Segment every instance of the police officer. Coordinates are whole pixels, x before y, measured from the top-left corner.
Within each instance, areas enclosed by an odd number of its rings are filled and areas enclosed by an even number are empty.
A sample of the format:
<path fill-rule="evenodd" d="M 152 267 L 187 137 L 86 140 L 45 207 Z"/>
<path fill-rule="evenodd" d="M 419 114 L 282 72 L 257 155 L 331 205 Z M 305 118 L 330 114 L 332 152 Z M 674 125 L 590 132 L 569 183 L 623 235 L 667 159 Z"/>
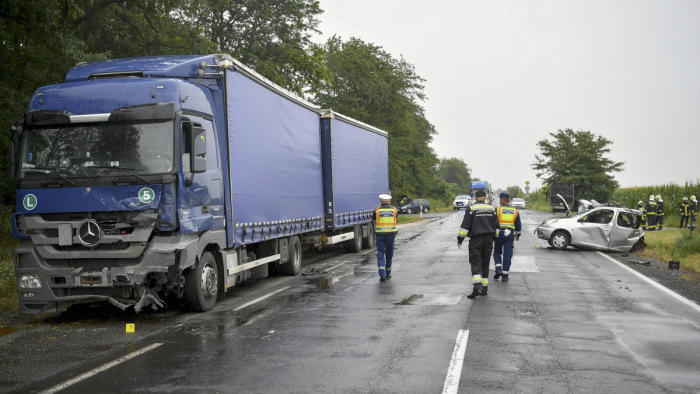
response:
<path fill-rule="evenodd" d="M 647 220 L 647 224 L 649 231 L 654 231 L 656 228 L 656 222 L 657 204 L 655 200 L 655 196 L 652 194 L 646 204 L 644 208 L 644 212 L 646 216 Z"/>
<path fill-rule="evenodd" d="M 678 228 L 683 228 L 684 226 L 684 221 L 686 226 L 687 224 L 688 226 L 691 213 L 691 209 L 690 204 L 687 197 L 683 197 L 683 200 L 681 204 L 679 209 L 680 217 L 680 227 Z"/>
<path fill-rule="evenodd" d="M 488 288 L 488 281 L 489 267 L 494 240 L 500 227 L 497 215 L 493 207 L 485 203 L 486 197 L 485 191 L 478 189 L 475 193 L 475 198 L 476 202 L 466 208 L 461 226 L 458 235 L 458 247 L 460 248 L 465 237 L 469 236 L 469 262 L 471 267 L 473 290 L 467 297 L 472 299 L 479 295 L 487 296 Z"/>
<path fill-rule="evenodd" d="M 641 219 L 641 223 L 643 230 L 647 230 L 646 223 L 646 214 L 644 208 L 644 202 L 640 200 L 637 205 L 636 209 L 637 209 L 642 212 Z"/>
<path fill-rule="evenodd" d="M 390 204 L 391 196 L 387 194 L 381 194 L 379 197 L 381 205 L 372 213 L 372 220 L 375 221 L 375 227 L 378 270 L 381 282 L 391 278 L 391 270 L 395 239 L 397 232 L 397 220 L 398 214 L 397 209 Z"/>
<path fill-rule="evenodd" d="M 494 250 L 493 255 L 495 266 L 494 280 L 498 280 L 502 275 L 502 281 L 505 282 L 509 280 L 509 271 L 513 254 L 514 245 L 514 241 L 519 239 L 521 232 L 521 223 L 518 210 L 510 205 L 510 198 L 508 193 L 502 193 L 499 195 L 500 201 L 500 205 L 497 210 L 497 216 L 499 221 L 500 227 L 498 238 L 494 241 Z"/>
<path fill-rule="evenodd" d="M 656 197 L 657 205 L 656 220 L 657 224 L 656 229 L 658 230 L 662 230 L 664 221 L 665 205 L 661 195 L 657 195 Z"/>

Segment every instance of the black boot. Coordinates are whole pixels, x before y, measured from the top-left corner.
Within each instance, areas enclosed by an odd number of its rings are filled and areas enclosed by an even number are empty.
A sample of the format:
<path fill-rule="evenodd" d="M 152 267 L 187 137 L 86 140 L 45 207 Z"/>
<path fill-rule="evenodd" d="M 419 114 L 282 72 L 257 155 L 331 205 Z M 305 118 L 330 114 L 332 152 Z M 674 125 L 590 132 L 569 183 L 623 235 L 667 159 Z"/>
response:
<path fill-rule="evenodd" d="M 473 291 L 469 296 L 468 294 L 467 298 L 472 299 L 473 299 L 478 296 L 482 294 L 482 292 L 480 288 L 474 287 Z"/>
<path fill-rule="evenodd" d="M 488 286 L 483 286 L 481 295 L 483 296 L 487 296 L 488 290 Z"/>
<path fill-rule="evenodd" d="M 497 272 L 495 273 L 493 278 L 496 280 L 500 278 L 502 276 L 502 272 L 498 271 L 500 272 Z"/>

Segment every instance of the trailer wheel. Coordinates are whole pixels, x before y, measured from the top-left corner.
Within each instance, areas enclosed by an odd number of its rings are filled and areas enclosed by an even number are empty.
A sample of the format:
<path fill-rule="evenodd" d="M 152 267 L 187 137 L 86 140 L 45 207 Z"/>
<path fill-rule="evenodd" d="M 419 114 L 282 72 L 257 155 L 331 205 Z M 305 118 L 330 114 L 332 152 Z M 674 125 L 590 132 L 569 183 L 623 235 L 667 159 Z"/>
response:
<path fill-rule="evenodd" d="M 211 252 L 204 252 L 194 267 L 186 272 L 184 293 L 187 307 L 192 310 L 202 312 L 210 310 L 213 308 L 217 300 L 218 290 L 218 270 L 216 261 Z"/>
<path fill-rule="evenodd" d="M 361 251 L 363 242 L 361 236 L 361 230 L 360 226 L 354 226 L 353 229 L 354 234 L 354 238 L 344 243 L 344 248 L 346 252 L 357 253 Z"/>
<path fill-rule="evenodd" d="M 365 248 L 370 249 L 375 247 L 376 245 L 376 237 L 375 228 L 373 223 L 371 223 L 368 227 L 368 232 L 367 237 L 363 238 L 363 242 L 362 244 L 363 248 Z"/>
<path fill-rule="evenodd" d="M 297 276 L 301 271 L 302 258 L 302 254 L 301 243 L 298 236 L 292 236 L 290 240 L 289 247 L 289 260 L 286 262 L 277 266 L 278 272 L 283 275 L 292 276 Z"/>

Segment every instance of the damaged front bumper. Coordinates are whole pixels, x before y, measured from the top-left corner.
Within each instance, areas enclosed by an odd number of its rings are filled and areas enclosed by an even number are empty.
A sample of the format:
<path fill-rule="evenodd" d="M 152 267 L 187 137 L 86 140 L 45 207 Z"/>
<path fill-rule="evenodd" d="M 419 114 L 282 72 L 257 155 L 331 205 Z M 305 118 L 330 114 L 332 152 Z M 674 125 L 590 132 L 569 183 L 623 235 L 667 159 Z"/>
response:
<path fill-rule="evenodd" d="M 195 234 L 169 237 L 154 237 L 139 257 L 127 259 L 123 258 L 104 258 L 106 251 L 99 251 L 100 258 L 89 258 L 90 251 L 83 252 L 88 258 L 74 259 L 46 258 L 41 248 L 29 241 L 23 241 L 15 251 L 16 271 L 18 280 L 19 302 L 19 312 L 23 314 L 38 314 L 64 311 L 70 306 L 75 304 L 105 301 L 123 310 L 132 307 L 137 313 L 149 306 L 155 309 L 167 307 L 160 295 L 173 293 L 180 296 L 182 289 L 182 270 L 188 266 L 188 261 L 194 261 L 198 239 Z M 34 288 L 22 287 L 21 278 L 29 276 L 39 278 Z"/>

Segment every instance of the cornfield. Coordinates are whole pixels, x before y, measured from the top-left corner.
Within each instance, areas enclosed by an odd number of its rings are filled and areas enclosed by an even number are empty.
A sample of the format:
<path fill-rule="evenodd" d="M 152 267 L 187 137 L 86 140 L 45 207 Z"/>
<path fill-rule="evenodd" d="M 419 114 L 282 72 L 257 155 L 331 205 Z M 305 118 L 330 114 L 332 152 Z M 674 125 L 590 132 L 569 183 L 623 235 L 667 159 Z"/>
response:
<path fill-rule="evenodd" d="M 611 196 L 610 200 L 620 204 L 624 206 L 632 208 L 637 206 L 638 201 L 642 201 L 646 203 L 649 199 L 650 195 L 661 195 L 666 207 L 666 214 L 677 216 L 683 197 L 688 197 L 695 196 L 700 199 L 700 179 L 694 183 L 688 182 L 683 186 L 672 184 L 657 186 L 647 186 L 616 189 Z"/>

